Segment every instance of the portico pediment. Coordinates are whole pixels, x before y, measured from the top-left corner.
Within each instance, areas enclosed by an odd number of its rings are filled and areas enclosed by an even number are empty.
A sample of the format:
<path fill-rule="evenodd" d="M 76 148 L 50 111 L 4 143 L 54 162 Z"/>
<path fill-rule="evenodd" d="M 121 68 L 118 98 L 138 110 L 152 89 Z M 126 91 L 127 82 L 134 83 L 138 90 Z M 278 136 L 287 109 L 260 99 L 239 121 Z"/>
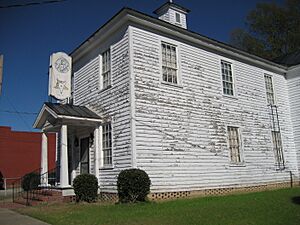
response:
<path fill-rule="evenodd" d="M 59 130 L 61 125 L 82 126 L 94 126 L 100 123 L 104 120 L 97 114 L 85 106 L 78 106 L 67 104 L 52 103 L 46 102 L 43 106 L 38 115 L 34 123 L 33 127 L 35 128 L 54 132 Z"/>

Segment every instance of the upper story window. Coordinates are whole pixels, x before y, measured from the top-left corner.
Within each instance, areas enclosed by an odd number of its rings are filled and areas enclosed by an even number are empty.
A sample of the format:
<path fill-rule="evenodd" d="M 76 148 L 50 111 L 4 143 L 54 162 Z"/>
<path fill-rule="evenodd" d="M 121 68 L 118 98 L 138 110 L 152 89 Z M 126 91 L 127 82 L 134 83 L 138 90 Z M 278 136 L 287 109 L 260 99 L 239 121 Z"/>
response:
<path fill-rule="evenodd" d="M 176 23 L 181 23 L 181 18 L 179 13 L 175 12 Z"/>
<path fill-rule="evenodd" d="M 224 61 L 221 61 L 222 77 L 223 90 L 223 94 L 228 95 L 234 96 L 234 86 L 232 70 L 232 64 Z"/>
<path fill-rule="evenodd" d="M 110 86 L 111 84 L 111 58 L 110 49 L 104 52 L 103 51 L 102 58 L 102 89 L 104 89 Z"/>
<path fill-rule="evenodd" d="M 266 74 L 264 75 L 265 83 L 266 91 L 267 101 L 269 105 L 275 105 L 274 91 L 273 87 L 272 76 Z"/>
<path fill-rule="evenodd" d="M 163 81 L 175 84 L 179 83 L 178 82 L 178 77 L 177 53 L 177 46 L 162 42 L 162 65 Z"/>
<path fill-rule="evenodd" d="M 227 127 L 228 137 L 229 148 L 231 161 L 233 163 L 240 163 L 242 162 L 241 155 L 241 147 L 239 133 L 239 129 L 236 127 Z"/>
<path fill-rule="evenodd" d="M 112 166 L 112 136 L 111 127 L 111 123 L 107 123 L 102 126 L 102 142 L 103 160 L 103 166 Z"/>

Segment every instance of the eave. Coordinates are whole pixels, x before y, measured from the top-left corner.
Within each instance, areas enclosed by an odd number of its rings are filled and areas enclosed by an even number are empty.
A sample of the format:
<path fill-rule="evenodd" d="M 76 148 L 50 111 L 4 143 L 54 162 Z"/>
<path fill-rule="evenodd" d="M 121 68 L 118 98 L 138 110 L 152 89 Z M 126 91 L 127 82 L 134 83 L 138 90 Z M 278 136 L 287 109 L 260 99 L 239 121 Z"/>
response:
<path fill-rule="evenodd" d="M 111 19 L 90 36 L 90 37 L 71 53 L 74 62 L 84 55 L 96 46 L 103 40 L 107 38 L 125 24 L 134 26 L 137 25 L 179 38 L 183 40 L 194 44 L 211 52 L 231 58 L 278 73 L 285 74 L 289 67 L 284 66 L 240 50 L 229 45 L 212 39 L 191 31 L 179 27 L 140 12 L 127 8 L 123 8 Z"/>

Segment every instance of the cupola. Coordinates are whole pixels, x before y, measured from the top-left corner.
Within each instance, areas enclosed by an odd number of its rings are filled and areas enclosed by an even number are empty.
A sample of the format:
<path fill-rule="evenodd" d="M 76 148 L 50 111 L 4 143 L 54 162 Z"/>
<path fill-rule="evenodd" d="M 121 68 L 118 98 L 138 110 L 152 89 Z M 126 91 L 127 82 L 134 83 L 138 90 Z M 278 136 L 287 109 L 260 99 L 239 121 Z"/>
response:
<path fill-rule="evenodd" d="M 177 4 L 173 3 L 173 1 L 171 0 L 167 2 L 154 11 L 155 14 L 159 16 L 157 17 L 162 20 L 170 23 L 177 26 L 187 29 L 187 19 L 186 17 L 190 10 Z"/>

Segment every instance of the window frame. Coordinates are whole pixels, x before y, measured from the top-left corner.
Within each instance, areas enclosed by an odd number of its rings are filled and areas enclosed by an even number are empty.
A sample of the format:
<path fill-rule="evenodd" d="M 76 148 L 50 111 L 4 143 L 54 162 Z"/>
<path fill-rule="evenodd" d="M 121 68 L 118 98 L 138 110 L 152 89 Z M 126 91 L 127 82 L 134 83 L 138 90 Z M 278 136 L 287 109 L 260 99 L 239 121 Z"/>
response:
<path fill-rule="evenodd" d="M 221 58 L 219 62 L 220 67 L 221 79 L 221 84 L 222 90 L 221 88 L 222 95 L 227 97 L 231 97 L 235 98 L 237 96 L 236 89 L 236 84 L 234 68 L 234 62 L 230 60 Z M 233 94 L 232 95 L 224 93 L 224 86 L 223 82 L 229 82 L 225 80 L 223 80 L 223 70 L 222 63 L 230 64 L 232 80 L 232 90 Z"/>
<path fill-rule="evenodd" d="M 109 48 L 102 52 L 99 56 L 99 84 L 100 90 L 104 90 L 109 89 L 112 85 L 112 62 L 111 51 L 112 53 L 110 46 Z M 110 83 L 106 86 L 104 86 L 103 66 L 104 59 L 103 55 L 108 52 L 109 52 L 110 65 L 108 66 L 109 70 L 106 71 L 106 74 L 108 71 L 110 75 L 108 80 L 109 82 Z"/>
<path fill-rule="evenodd" d="M 285 165 L 284 154 L 283 145 L 282 136 L 280 131 L 271 130 L 271 138 L 272 148 L 274 156 L 275 167 L 278 169 L 285 169 Z M 279 137 L 280 148 L 275 148 L 278 146 L 275 146 L 273 133 L 277 133 Z M 281 161 L 278 160 L 278 151 L 281 157 Z"/>
<path fill-rule="evenodd" d="M 179 45 L 177 44 L 173 41 L 162 39 L 163 40 L 159 40 L 159 49 L 160 67 L 160 71 L 161 71 L 160 75 L 160 79 L 161 83 L 174 86 L 180 87 L 181 85 L 181 68 L 179 63 L 180 61 L 180 52 Z M 176 64 L 177 66 L 176 71 L 176 75 L 177 83 L 169 82 L 164 80 L 163 77 L 163 44 L 169 45 L 175 47 L 176 49 Z"/>
<path fill-rule="evenodd" d="M 244 166 L 244 155 L 242 141 L 242 137 L 240 127 L 233 125 L 229 125 L 227 126 L 226 127 L 226 132 L 227 138 L 226 136 L 227 142 L 228 152 L 230 164 L 234 166 Z M 239 157 L 240 161 L 233 161 L 232 158 L 232 154 L 229 136 L 229 128 L 233 128 L 237 130 L 237 134 L 239 147 Z"/>
<path fill-rule="evenodd" d="M 101 165 L 100 169 L 113 169 L 113 136 L 113 126 L 111 122 L 112 121 L 108 121 L 108 122 L 102 124 L 101 127 L 100 131 L 101 139 L 100 138 L 101 142 L 100 144 L 101 152 Z M 110 140 L 111 144 L 110 148 L 111 156 L 111 163 L 109 164 L 105 164 L 104 151 L 105 151 L 103 143 L 104 143 L 104 126 L 109 125 L 110 123 L 110 128 L 111 138 Z"/>
<path fill-rule="evenodd" d="M 180 24 L 181 24 L 181 14 L 177 12 L 175 12 L 175 23 Z M 177 20 L 179 17 L 179 21 Z"/>
<path fill-rule="evenodd" d="M 274 83 L 273 75 L 272 75 L 268 73 L 264 73 L 263 75 L 264 79 L 264 84 L 265 96 L 267 105 L 270 106 L 270 105 L 275 106 L 277 105 L 277 101 L 275 92 Z M 271 103 L 269 103 L 268 92 L 266 80 L 266 77 L 269 77 L 271 81 L 272 87 L 273 100 L 273 104 Z"/>

